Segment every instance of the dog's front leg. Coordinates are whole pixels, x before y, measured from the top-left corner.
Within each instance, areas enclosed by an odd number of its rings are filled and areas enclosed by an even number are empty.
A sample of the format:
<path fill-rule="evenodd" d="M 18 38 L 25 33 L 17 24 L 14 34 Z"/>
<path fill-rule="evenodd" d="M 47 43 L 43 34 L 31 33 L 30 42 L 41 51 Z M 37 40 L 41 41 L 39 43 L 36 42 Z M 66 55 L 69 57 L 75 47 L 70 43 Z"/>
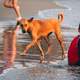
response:
<path fill-rule="evenodd" d="M 25 55 L 31 47 L 35 44 L 37 40 L 33 40 L 29 45 L 27 45 L 25 49 L 23 54 Z"/>
<path fill-rule="evenodd" d="M 39 39 L 37 42 L 37 44 L 41 52 L 40 61 L 40 63 L 43 63 L 44 61 L 44 52 L 41 46 L 40 41 Z"/>

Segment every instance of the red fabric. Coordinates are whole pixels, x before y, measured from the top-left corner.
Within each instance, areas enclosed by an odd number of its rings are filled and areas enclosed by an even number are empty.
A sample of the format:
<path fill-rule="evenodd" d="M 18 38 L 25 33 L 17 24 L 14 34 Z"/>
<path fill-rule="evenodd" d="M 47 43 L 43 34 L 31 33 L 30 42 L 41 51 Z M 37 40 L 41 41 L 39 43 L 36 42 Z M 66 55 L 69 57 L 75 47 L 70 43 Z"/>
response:
<path fill-rule="evenodd" d="M 77 49 L 78 36 L 76 36 L 72 41 L 69 48 L 68 53 L 68 62 L 70 65 L 74 65 L 77 64 L 78 60 L 78 47 Z"/>

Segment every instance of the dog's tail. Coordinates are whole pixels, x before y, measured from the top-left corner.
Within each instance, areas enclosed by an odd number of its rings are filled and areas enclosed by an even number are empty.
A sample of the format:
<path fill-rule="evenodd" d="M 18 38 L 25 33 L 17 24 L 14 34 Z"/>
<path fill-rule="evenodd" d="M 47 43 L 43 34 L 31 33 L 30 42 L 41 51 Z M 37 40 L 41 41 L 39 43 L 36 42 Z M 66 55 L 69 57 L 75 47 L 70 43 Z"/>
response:
<path fill-rule="evenodd" d="M 63 22 L 64 18 L 64 16 L 63 12 L 62 12 L 58 14 L 58 19 L 60 23 Z"/>

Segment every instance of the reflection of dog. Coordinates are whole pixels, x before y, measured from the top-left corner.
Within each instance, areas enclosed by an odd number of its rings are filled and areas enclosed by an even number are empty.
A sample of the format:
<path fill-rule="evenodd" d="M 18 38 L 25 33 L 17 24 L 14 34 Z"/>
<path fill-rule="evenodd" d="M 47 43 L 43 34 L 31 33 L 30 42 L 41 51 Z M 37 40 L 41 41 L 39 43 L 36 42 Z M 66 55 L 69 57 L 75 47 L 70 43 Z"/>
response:
<path fill-rule="evenodd" d="M 32 41 L 27 47 L 26 45 L 26 50 L 25 48 L 24 53 L 26 53 L 30 47 L 31 48 L 34 44 L 37 44 L 41 52 L 41 63 L 44 59 L 44 53 L 41 47 L 40 42 L 41 37 L 44 37 L 46 40 L 47 42 L 47 38 L 50 33 L 53 32 L 55 33 L 56 37 L 58 40 L 62 49 L 62 58 L 64 58 L 64 47 L 61 33 L 60 25 L 64 18 L 63 13 L 59 13 L 61 14 L 58 14 L 58 20 L 56 19 L 51 19 L 39 20 L 35 20 L 32 18 L 28 20 L 26 19 L 21 19 L 21 20 L 17 22 L 17 26 L 21 25 L 20 26 L 22 29 L 24 33 L 25 31 L 29 33 L 31 33 L 32 37 Z M 48 49 L 48 53 L 50 50 L 50 46 Z"/>

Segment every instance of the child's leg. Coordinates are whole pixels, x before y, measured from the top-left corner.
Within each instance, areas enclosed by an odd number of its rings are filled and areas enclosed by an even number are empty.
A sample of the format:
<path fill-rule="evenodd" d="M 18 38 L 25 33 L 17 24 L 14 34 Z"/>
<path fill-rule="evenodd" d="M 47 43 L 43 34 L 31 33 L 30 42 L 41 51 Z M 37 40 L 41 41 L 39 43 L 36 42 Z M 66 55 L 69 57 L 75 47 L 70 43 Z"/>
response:
<path fill-rule="evenodd" d="M 18 19 L 19 18 L 21 17 L 20 10 L 18 3 L 18 0 L 5 0 L 3 4 L 5 7 L 9 8 L 13 8 L 15 11 Z"/>
<path fill-rule="evenodd" d="M 20 10 L 18 3 L 18 0 L 13 0 L 12 5 L 13 3 L 13 7 L 15 11 L 18 18 L 21 17 Z"/>

